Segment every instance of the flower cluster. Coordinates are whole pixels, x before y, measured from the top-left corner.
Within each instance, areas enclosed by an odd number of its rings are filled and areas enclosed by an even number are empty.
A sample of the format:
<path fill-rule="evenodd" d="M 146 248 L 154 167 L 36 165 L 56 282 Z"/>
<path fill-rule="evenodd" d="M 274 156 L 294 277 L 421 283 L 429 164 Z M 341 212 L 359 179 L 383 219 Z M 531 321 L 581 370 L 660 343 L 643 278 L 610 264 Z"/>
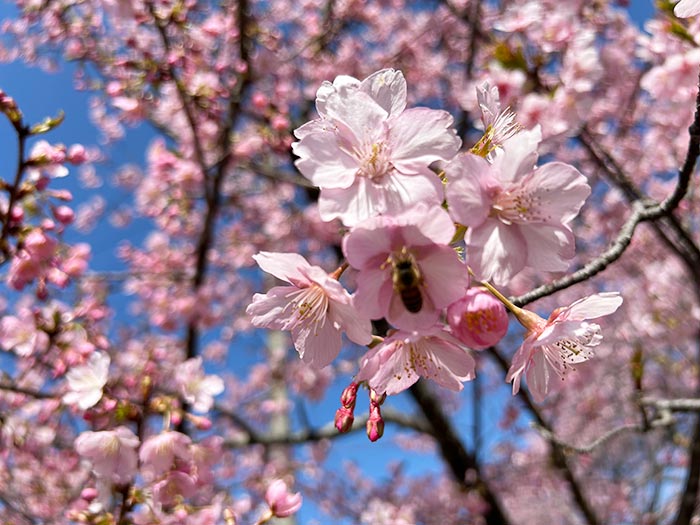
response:
<path fill-rule="evenodd" d="M 254 325 L 290 331 L 300 357 L 312 367 L 325 367 L 340 353 L 342 332 L 354 343 L 372 346 L 362 359 L 353 386 L 364 382 L 375 395 L 400 393 L 424 376 L 449 389 L 458 390 L 475 376 L 475 362 L 470 352 L 496 344 L 508 331 L 507 307 L 528 330 L 524 344 L 516 353 L 507 378 L 517 393 L 523 372 L 535 399 L 542 400 L 548 391 L 550 371 L 561 376 L 573 364 L 587 360 L 601 339 L 599 326 L 585 321 L 614 312 L 622 301 L 618 294 L 597 294 L 554 313 L 548 321 L 514 306 L 492 285 L 505 286 L 524 268 L 548 271 L 565 271 L 576 250 L 571 225 L 591 191 L 586 178 L 573 166 L 555 161 L 538 166 L 538 147 L 542 139 L 539 125 L 528 131 L 517 123 L 513 111 L 501 109 L 497 90 L 486 83 L 476 91 L 485 133 L 469 151 L 459 153 L 461 143 L 446 112 L 427 108 L 407 108 L 407 86 L 401 72 L 386 68 L 361 81 L 344 75 L 319 87 L 315 104 L 320 117 L 296 129 L 293 147 L 299 171 L 320 189 L 319 212 L 324 221 L 339 219 L 347 230 L 341 245 L 347 263 L 330 275 L 297 254 L 260 252 L 255 258 L 261 268 L 289 284 L 255 296 L 248 310 Z M 353 403 L 344 403 L 335 422 L 341 432 L 351 427 Z M 348 266 L 355 270 L 356 289 L 351 295 L 338 280 Z M 370 320 L 384 319 L 392 326 L 383 338 L 372 335 Z"/>

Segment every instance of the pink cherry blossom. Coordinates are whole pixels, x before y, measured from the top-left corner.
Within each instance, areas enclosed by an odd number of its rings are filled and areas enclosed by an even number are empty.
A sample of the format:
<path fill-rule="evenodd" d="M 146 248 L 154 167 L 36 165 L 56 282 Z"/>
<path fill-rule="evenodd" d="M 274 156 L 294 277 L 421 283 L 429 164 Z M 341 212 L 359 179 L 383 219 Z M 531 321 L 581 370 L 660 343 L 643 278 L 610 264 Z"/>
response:
<path fill-rule="evenodd" d="M 593 356 L 593 348 L 601 343 L 602 337 L 600 325 L 585 321 L 611 314 L 616 311 L 623 301 L 622 297 L 616 292 L 595 294 L 578 300 L 569 306 L 555 309 L 547 320 L 527 310 L 520 310 L 516 315 L 518 319 L 528 330 L 524 342 L 516 352 L 506 378 L 506 382 L 513 382 L 513 396 L 519 391 L 522 373 L 526 372 L 528 387 L 535 400 L 539 402 L 543 401 L 549 390 L 549 384 L 552 371 L 562 378 L 574 364 L 586 361 Z"/>
<path fill-rule="evenodd" d="M 351 341 L 364 345 L 371 341 L 371 325 L 368 317 L 361 316 L 353 304 L 353 299 L 337 280 L 328 275 L 321 267 L 311 265 L 301 255 L 269 252 L 261 252 L 253 257 L 261 269 L 292 285 L 273 287 L 265 294 L 256 294 L 246 312 L 253 316 L 252 323 L 256 326 L 282 330 L 291 330 L 295 347 L 303 361 L 317 368 L 326 366 L 339 354 L 341 347 L 341 334 L 344 330 Z"/>
<path fill-rule="evenodd" d="M 265 493 L 265 499 L 268 504 L 273 515 L 280 518 L 288 517 L 294 514 L 301 508 L 302 502 L 302 497 L 300 493 L 290 493 L 288 487 L 284 481 L 277 479 L 270 484 Z"/>
<path fill-rule="evenodd" d="M 469 227 L 465 240 L 467 244 L 467 260 L 475 275 L 482 280 L 492 280 L 499 285 L 504 285 L 526 266 L 545 271 L 562 271 L 568 267 L 568 262 L 575 254 L 574 237 L 569 224 L 579 211 L 590 191 L 585 177 L 574 167 L 560 162 L 552 162 L 535 169 L 536 149 L 541 136 L 538 129 L 519 133 L 507 140 L 491 163 L 482 157 L 469 153 L 458 156 L 445 169 L 448 181 L 446 195 L 450 213 L 457 222 Z"/>
<path fill-rule="evenodd" d="M 72 368 L 66 374 L 69 390 L 62 398 L 64 403 L 72 405 L 77 405 L 80 409 L 85 410 L 97 404 L 103 396 L 103 389 L 108 379 L 108 373 L 110 362 L 110 358 L 108 354 L 98 351 L 91 354 L 86 364 Z"/>
<path fill-rule="evenodd" d="M 477 101 L 482 113 L 482 123 L 484 127 L 484 132 L 483 136 L 471 151 L 484 157 L 489 156 L 496 147 L 501 147 L 505 141 L 523 129 L 515 120 L 515 114 L 508 108 L 501 110 L 498 87 L 496 86 L 490 86 L 489 82 L 485 82 L 477 88 Z"/>
<path fill-rule="evenodd" d="M 193 410 L 200 413 L 204 413 L 209 411 L 213 405 L 213 397 L 224 391 L 224 385 L 223 381 L 219 376 L 213 375 L 205 375 L 202 365 L 202 359 L 200 355 L 199 357 L 188 359 L 177 367 L 175 371 L 175 381 L 178 386 L 179 391 L 185 401 L 191 404 Z"/>
<path fill-rule="evenodd" d="M 495 345 L 504 337 L 508 329 L 508 315 L 503 304 L 484 288 L 472 287 L 466 292 L 465 296 L 450 305 L 447 309 L 446 317 L 453 335 L 469 347 L 473 349 L 483 349 Z"/>
<path fill-rule="evenodd" d="M 0 322 L 0 346 L 7 351 L 12 351 L 19 356 L 26 357 L 31 355 L 37 351 L 41 352 L 47 348 L 49 344 L 49 337 L 45 332 L 37 328 L 33 312 L 27 308 L 21 308 L 18 312 L 18 316 L 4 316 Z"/>
<path fill-rule="evenodd" d="M 437 326 L 419 333 L 398 331 L 389 336 L 379 345 L 370 350 L 362 359 L 356 381 L 367 381 L 370 387 L 378 392 L 393 395 L 407 389 L 421 377 L 427 378 L 448 389 L 458 391 L 463 388 L 462 382 L 475 379 L 475 362 L 470 355 L 453 336 Z"/>
<path fill-rule="evenodd" d="M 449 243 L 455 231 L 454 226 L 447 213 L 441 207 L 430 207 L 422 203 L 396 216 L 381 216 L 369 219 L 356 227 L 343 239 L 343 251 L 349 263 L 360 271 L 357 281 L 356 306 L 373 320 L 384 317 L 396 327 L 408 330 L 432 327 L 437 321 L 442 309 L 461 297 L 470 283 L 467 269 Z M 415 286 L 408 290 L 397 282 L 397 266 L 403 263 L 410 264 L 414 273 Z"/>
<path fill-rule="evenodd" d="M 295 133 L 299 141 L 293 144 L 294 153 L 300 157 L 295 163 L 304 176 L 321 189 L 318 207 L 322 218 L 325 222 L 339 217 L 346 226 L 352 226 L 365 219 L 381 213 L 394 214 L 401 212 L 406 206 L 422 201 L 437 205 L 443 200 L 441 180 L 428 168 L 431 163 L 438 160 L 449 161 L 459 149 L 461 142 L 452 129 L 453 118 L 444 111 L 421 108 L 405 109 L 405 81 L 402 74 L 388 70 L 377 74 L 376 80 L 357 85 L 353 79 L 346 77 L 323 89 L 318 104 L 322 117 L 307 128 L 302 127 Z"/>
<path fill-rule="evenodd" d="M 674 6 L 674 14 L 678 17 L 682 18 L 686 18 L 694 16 L 700 14 L 700 0 L 681 0 Z"/>
<path fill-rule="evenodd" d="M 190 437 L 179 432 L 171 431 L 165 431 L 147 438 L 143 443 L 139 452 L 139 457 L 142 464 L 149 470 L 153 472 L 156 476 L 166 472 L 173 467 L 173 463 L 176 458 L 186 460 L 190 458 L 191 454 L 189 448 L 192 442 Z"/>
<path fill-rule="evenodd" d="M 139 439 L 130 429 L 124 426 L 119 426 L 113 430 L 93 432 L 87 431 L 80 434 L 75 441 L 75 449 L 83 457 L 91 461 L 95 475 L 99 478 L 105 479 L 115 483 L 126 483 L 132 479 L 137 469 L 137 456 L 136 449 L 139 444 Z"/>
<path fill-rule="evenodd" d="M 62 164 L 66 159 L 66 148 L 62 144 L 52 145 L 44 140 L 39 140 L 34 145 L 30 154 L 31 165 L 27 169 L 27 178 L 33 182 L 37 182 L 44 174 L 49 178 L 61 178 L 66 176 L 69 172 L 67 168 Z"/>

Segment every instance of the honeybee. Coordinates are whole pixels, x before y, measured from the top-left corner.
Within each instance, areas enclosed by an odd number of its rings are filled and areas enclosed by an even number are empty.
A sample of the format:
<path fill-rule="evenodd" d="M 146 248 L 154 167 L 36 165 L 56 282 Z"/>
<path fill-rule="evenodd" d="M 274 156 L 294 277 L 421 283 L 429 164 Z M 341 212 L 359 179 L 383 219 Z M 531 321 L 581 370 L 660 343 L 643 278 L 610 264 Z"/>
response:
<path fill-rule="evenodd" d="M 403 248 L 400 255 L 391 259 L 393 288 L 399 294 L 404 305 L 409 312 L 414 313 L 418 313 L 421 309 L 423 305 L 423 299 L 420 288 L 419 288 L 423 281 L 422 275 L 412 254 L 408 252 Z"/>

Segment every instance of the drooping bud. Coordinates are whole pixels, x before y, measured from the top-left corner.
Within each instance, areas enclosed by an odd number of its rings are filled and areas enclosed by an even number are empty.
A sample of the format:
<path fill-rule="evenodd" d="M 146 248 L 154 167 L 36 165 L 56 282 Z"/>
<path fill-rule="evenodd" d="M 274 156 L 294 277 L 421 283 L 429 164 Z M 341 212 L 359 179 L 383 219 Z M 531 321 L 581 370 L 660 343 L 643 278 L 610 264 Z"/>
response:
<path fill-rule="evenodd" d="M 375 442 L 383 436 L 384 430 L 384 421 L 381 415 L 380 406 L 372 403 L 370 406 L 369 418 L 367 422 L 367 435 L 370 441 Z"/>
<path fill-rule="evenodd" d="M 352 410 L 355 406 L 357 393 L 359 385 L 360 384 L 352 382 L 348 387 L 346 387 L 343 391 L 340 398 L 342 406 Z"/>
<path fill-rule="evenodd" d="M 454 336 L 471 348 L 478 350 L 490 347 L 499 342 L 505 335 L 508 328 L 508 316 L 504 305 L 495 297 L 484 288 L 472 287 L 467 292 L 464 297 L 453 303 L 447 308 L 447 319 Z"/>
<path fill-rule="evenodd" d="M 337 430 L 341 433 L 345 433 L 349 431 L 352 427 L 354 420 L 353 408 L 341 407 L 336 411 L 335 418 L 335 426 Z"/>

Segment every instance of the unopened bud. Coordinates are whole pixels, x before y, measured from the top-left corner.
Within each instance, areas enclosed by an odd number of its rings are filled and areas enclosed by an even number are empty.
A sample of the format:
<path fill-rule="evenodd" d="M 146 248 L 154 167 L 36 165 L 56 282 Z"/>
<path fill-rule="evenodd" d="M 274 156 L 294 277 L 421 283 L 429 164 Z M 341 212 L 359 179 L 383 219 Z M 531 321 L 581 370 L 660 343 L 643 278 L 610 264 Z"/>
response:
<path fill-rule="evenodd" d="M 345 433 L 349 431 L 352 427 L 354 421 L 354 417 L 352 409 L 344 407 L 340 407 L 336 412 L 335 417 L 335 426 L 337 430 L 341 433 Z"/>
<path fill-rule="evenodd" d="M 383 436 L 384 430 L 384 421 L 381 415 L 380 408 L 378 405 L 370 405 L 370 413 L 366 428 L 367 430 L 367 435 L 370 441 L 375 442 Z"/>
<path fill-rule="evenodd" d="M 98 495 L 98 493 L 97 489 L 90 487 L 83 489 L 81 493 L 81 498 L 89 502 L 93 501 Z"/>
<path fill-rule="evenodd" d="M 448 306 L 446 317 L 454 336 L 474 350 L 480 350 L 496 344 L 504 337 L 508 329 L 508 315 L 504 306 L 501 302 L 484 288 L 478 287 L 472 287 L 466 293 L 464 297 Z"/>
<path fill-rule="evenodd" d="M 357 393 L 359 385 L 353 382 L 347 387 L 343 391 L 340 398 L 342 406 L 346 408 L 354 409 L 356 401 Z"/>

